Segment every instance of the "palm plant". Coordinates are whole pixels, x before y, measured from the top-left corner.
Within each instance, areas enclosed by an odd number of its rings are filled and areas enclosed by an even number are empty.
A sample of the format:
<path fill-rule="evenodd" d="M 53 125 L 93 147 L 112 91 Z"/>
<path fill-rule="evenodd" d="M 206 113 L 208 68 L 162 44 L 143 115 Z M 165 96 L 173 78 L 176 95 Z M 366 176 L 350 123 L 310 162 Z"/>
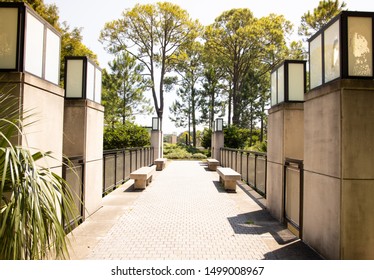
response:
<path fill-rule="evenodd" d="M 41 167 L 40 161 L 52 156 L 49 152 L 33 152 L 28 148 L 14 144 L 14 136 L 22 134 L 22 120 L 18 120 L 18 102 L 15 106 L 11 98 L 3 97 L 7 94 L 0 94 L 0 103 L 1 112 L 0 121 L 0 250 L 0 259 L 64 259 L 69 257 L 64 221 L 68 221 L 70 217 L 74 217 L 75 208 L 73 199 L 68 187 L 63 179 L 46 167 Z"/>

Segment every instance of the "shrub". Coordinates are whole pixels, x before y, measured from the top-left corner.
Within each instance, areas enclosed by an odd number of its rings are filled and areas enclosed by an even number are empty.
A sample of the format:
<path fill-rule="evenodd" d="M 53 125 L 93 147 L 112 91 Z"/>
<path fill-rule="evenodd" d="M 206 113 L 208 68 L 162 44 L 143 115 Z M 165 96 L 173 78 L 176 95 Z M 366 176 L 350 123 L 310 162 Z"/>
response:
<path fill-rule="evenodd" d="M 211 129 L 204 128 L 203 132 L 202 133 L 201 145 L 205 148 L 207 149 L 211 147 L 211 143 L 212 131 Z"/>
<path fill-rule="evenodd" d="M 231 127 L 224 128 L 224 146 L 230 148 L 239 149 L 243 149 L 245 146 L 250 136 L 250 129 L 240 128 L 234 125 L 229 126 Z"/>
<path fill-rule="evenodd" d="M 120 123 L 115 124 L 114 127 L 106 127 L 104 131 L 104 150 L 117 149 L 121 149 L 127 147 L 142 147 L 150 145 L 150 137 L 147 129 L 127 121 L 124 125 Z"/>
<path fill-rule="evenodd" d="M 193 154 L 192 157 L 194 159 L 206 159 L 207 157 L 207 156 L 201 153 L 195 153 L 197 154 Z"/>

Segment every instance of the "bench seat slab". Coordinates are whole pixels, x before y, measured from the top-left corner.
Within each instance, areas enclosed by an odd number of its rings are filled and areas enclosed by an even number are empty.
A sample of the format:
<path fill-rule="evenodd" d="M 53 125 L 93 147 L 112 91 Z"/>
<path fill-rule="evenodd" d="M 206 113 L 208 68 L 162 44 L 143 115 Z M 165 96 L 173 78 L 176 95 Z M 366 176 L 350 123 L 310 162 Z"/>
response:
<path fill-rule="evenodd" d="M 143 167 L 138 169 L 130 174 L 130 179 L 134 179 L 134 188 L 137 189 L 145 189 L 147 185 L 148 186 L 151 181 L 152 183 L 153 174 L 155 170 L 156 167 L 154 166 L 150 166 L 152 167 Z"/>
<path fill-rule="evenodd" d="M 229 168 L 218 167 L 217 170 L 218 175 L 219 173 L 220 181 L 225 189 L 226 190 L 231 192 L 235 192 L 236 190 L 236 186 L 237 180 L 241 180 L 241 175 L 237 172 Z"/>
<path fill-rule="evenodd" d="M 158 158 L 160 159 L 156 159 L 154 162 L 156 166 L 156 170 L 158 171 L 162 171 L 165 167 L 165 166 L 167 159 L 165 158 Z"/>

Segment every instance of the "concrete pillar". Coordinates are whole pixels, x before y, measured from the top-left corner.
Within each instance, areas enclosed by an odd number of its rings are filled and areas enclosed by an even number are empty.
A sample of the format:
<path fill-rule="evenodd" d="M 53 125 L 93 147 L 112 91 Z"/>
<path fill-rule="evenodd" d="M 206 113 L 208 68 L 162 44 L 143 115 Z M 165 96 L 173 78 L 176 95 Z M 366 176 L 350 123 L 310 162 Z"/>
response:
<path fill-rule="evenodd" d="M 171 138 L 171 144 L 177 144 L 177 135 L 173 134 Z"/>
<path fill-rule="evenodd" d="M 155 148 L 154 149 L 154 160 L 158 159 L 163 157 L 163 140 L 162 131 L 156 130 L 152 130 L 151 133 L 151 147 Z"/>
<path fill-rule="evenodd" d="M 63 151 L 65 155 L 69 157 L 78 156 L 83 156 L 84 170 L 84 184 L 85 188 L 84 197 L 84 204 L 86 211 L 85 215 L 86 217 L 92 214 L 101 207 L 102 195 L 103 169 L 103 137 L 104 115 L 104 107 L 98 103 L 85 99 L 66 99 L 65 104 L 64 131 L 64 145 Z"/>
<path fill-rule="evenodd" d="M 312 90 L 306 95 L 305 108 L 304 185 L 304 241 L 328 259 L 374 259 L 374 207 L 374 145 L 374 128 L 373 124 L 374 114 L 374 82 L 370 80 L 346 80 L 342 79 Z"/>
<path fill-rule="evenodd" d="M 0 76 L 0 90 L 1 94 L 9 95 L 13 97 L 18 111 L 19 116 L 24 118 L 23 136 L 15 140 L 17 144 L 26 146 L 36 151 L 40 150 L 45 152 L 49 151 L 52 152 L 52 157 L 38 163 L 50 168 L 52 172 L 62 176 L 62 139 L 63 127 L 64 105 L 64 91 L 59 86 L 30 74 L 26 73 L 2 73 Z"/>
<path fill-rule="evenodd" d="M 212 158 L 216 159 L 217 160 L 221 163 L 221 156 L 220 149 L 224 147 L 224 132 L 222 131 L 216 131 L 212 133 Z"/>
<path fill-rule="evenodd" d="M 272 216 L 283 222 L 284 204 L 284 164 L 286 158 L 290 158 L 302 160 L 303 158 L 304 146 L 304 136 L 303 132 L 304 128 L 304 120 L 303 103 L 296 103 L 291 102 L 287 103 L 282 103 L 273 107 L 269 110 L 268 125 L 267 167 L 267 203 L 268 209 Z"/>

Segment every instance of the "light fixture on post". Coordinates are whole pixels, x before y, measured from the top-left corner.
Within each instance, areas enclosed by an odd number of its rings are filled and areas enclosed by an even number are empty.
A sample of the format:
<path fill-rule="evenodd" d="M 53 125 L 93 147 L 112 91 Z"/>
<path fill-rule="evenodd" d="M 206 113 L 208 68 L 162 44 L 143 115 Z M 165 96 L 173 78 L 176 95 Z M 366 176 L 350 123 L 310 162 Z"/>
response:
<path fill-rule="evenodd" d="M 159 131 L 160 127 L 159 126 L 159 118 L 157 117 L 153 117 L 152 120 L 152 131 Z"/>
<path fill-rule="evenodd" d="M 29 6 L 22 2 L 2 2 L 0 5 L 0 72 L 26 72 L 52 83 L 58 86 L 60 78 L 60 54 L 61 36 L 55 28 L 54 28 L 41 17 Z"/>
<path fill-rule="evenodd" d="M 71 99 L 87 99 L 93 101 L 97 103 L 101 103 L 101 98 L 102 76 L 101 69 L 93 62 L 85 56 L 69 56 L 65 58 L 65 97 Z"/>
<path fill-rule="evenodd" d="M 300 102 L 304 101 L 304 94 L 306 90 L 306 61 L 300 60 L 285 60 L 280 64 L 274 68 L 274 69 L 271 73 L 271 106 L 277 105 L 277 104 L 285 102 Z"/>
<path fill-rule="evenodd" d="M 221 118 L 217 118 L 215 122 L 215 128 L 214 132 L 222 132 L 223 130 L 223 119 Z"/>
<path fill-rule="evenodd" d="M 337 79 L 373 79 L 373 32 L 374 12 L 359 12 L 343 11 L 319 31 L 309 39 L 310 79 L 310 89 L 318 87 L 324 84 Z"/>

